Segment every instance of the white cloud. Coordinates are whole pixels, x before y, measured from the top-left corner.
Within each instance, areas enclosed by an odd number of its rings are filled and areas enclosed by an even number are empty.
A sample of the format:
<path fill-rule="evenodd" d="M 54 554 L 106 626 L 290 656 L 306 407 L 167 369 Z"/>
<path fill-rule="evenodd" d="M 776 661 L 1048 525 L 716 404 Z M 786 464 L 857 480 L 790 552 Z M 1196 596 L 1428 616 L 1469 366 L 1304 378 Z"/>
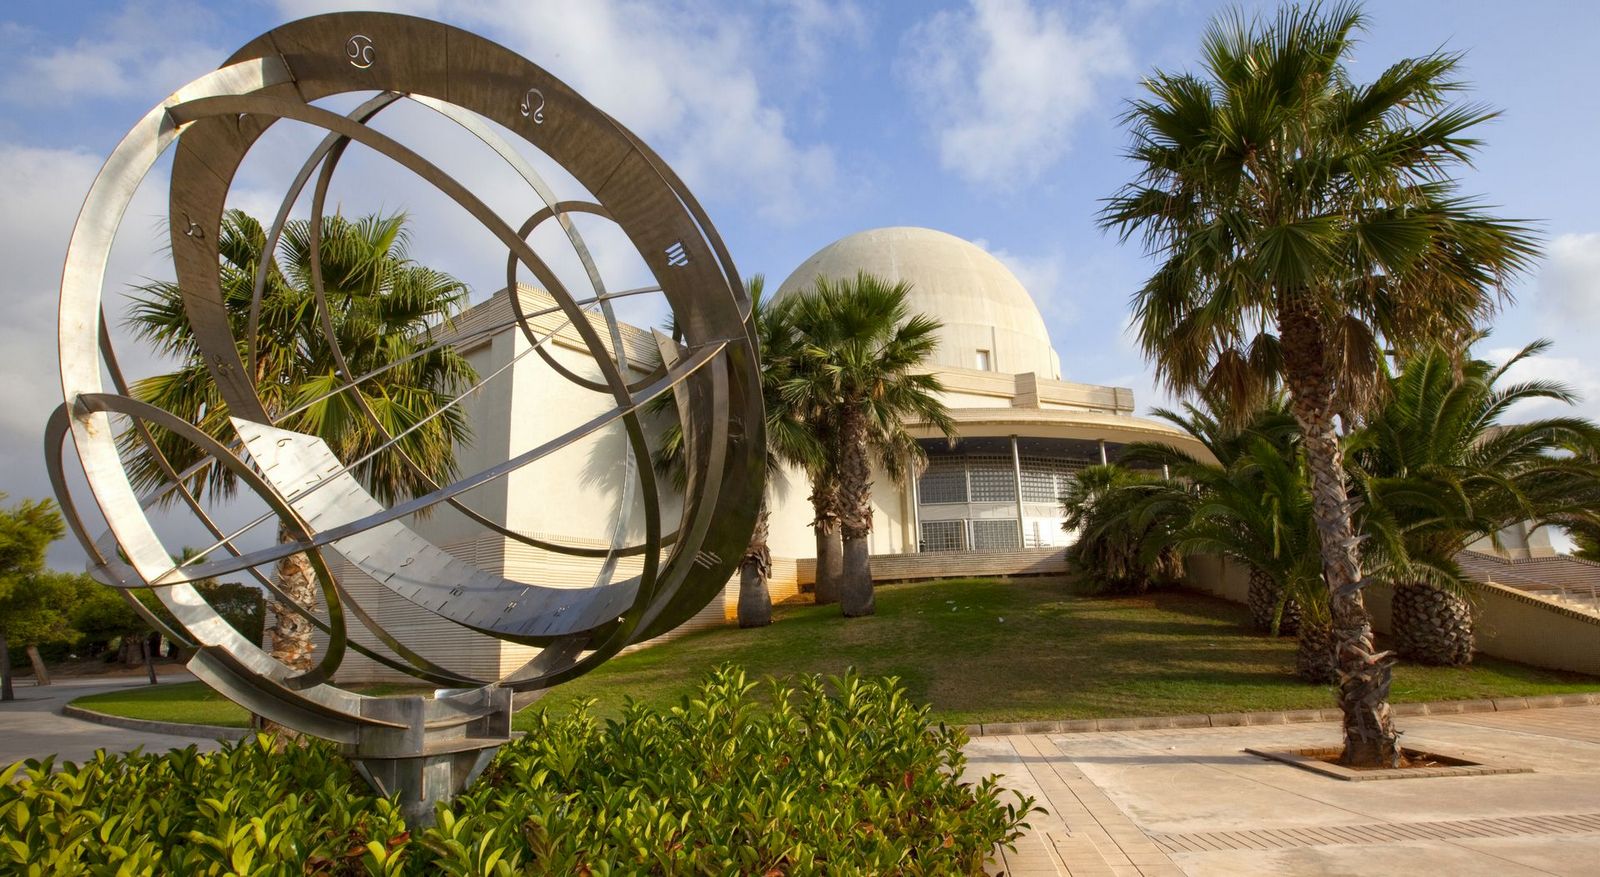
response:
<path fill-rule="evenodd" d="M 543 4 L 532 14 L 523 0 L 502 0 L 446 7 L 430 0 L 395 0 L 384 7 L 417 14 L 438 15 L 503 43 L 550 70 L 654 146 L 702 199 L 744 202 L 768 220 L 792 221 L 810 213 L 814 205 L 834 191 L 838 175 L 832 150 L 819 142 L 804 143 L 791 132 L 786 114 L 762 88 L 759 74 L 768 62 L 765 35 L 742 14 L 716 14 L 699 5 L 647 3 L 636 0 L 568 0 Z M 825 14 L 828 9 L 854 9 L 793 0 L 787 35 L 802 42 L 822 42 L 845 32 Z M 293 17 L 342 8 L 371 8 L 371 3 L 280 0 L 280 9 Z"/>
<path fill-rule="evenodd" d="M 1519 403 L 1508 410 L 1504 419 L 1509 422 L 1525 421 L 1534 418 L 1579 415 L 1600 421 L 1600 367 L 1591 361 L 1576 357 L 1549 354 L 1523 360 L 1510 368 L 1504 379 L 1505 384 L 1532 381 L 1547 381 L 1564 385 L 1580 397 L 1576 406 L 1569 406 L 1557 400 L 1532 400 Z M 1486 351 L 1483 356 L 1492 362 L 1503 363 L 1517 351 L 1514 347 L 1496 347 Z M 1560 344 L 1552 350 L 1561 350 Z"/>
<path fill-rule="evenodd" d="M 850 0 L 831 2 L 827 0 L 769 0 L 769 5 L 776 8 L 777 14 L 772 36 L 776 39 L 776 48 L 789 54 L 793 68 L 804 75 L 814 74 L 822 68 L 831 52 L 841 44 L 857 47 L 865 45 L 870 31 L 867 17 L 860 6 Z"/>
<path fill-rule="evenodd" d="M 40 463 L 45 420 L 62 399 L 57 374 L 56 327 L 63 256 L 83 197 L 102 163 L 100 158 L 81 151 L 37 148 L 0 142 L 0 191 L 7 193 L 0 205 L 0 263 L 7 267 L 0 279 L 0 304 L 6 315 L 0 322 L 0 346 L 8 361 L 7 379 L 0 383 L 0 489 L 17 496 L 48 496 L 51 491 Z M 124 220 L 125 238 L 113 249 L 107 284 L 113 296 L 127 283 L 161 271 L 159 232 L 150 220 L 159 213 L 157 202 L 166 187 L 157 185 L 142 187 Z M 142 368 L 152 360 L 135 354 L 126 365 Z M 107 306 L 115 314 L 115 300 Z"/>
<path fill-rule="evenodd" d="M 1130 69 L 1129 51 L 1120 28 L 1110 21 L 1070 22 L 1064 9 L 1056 5 L 1037 6 L 1027 0 L 972 0 L 970 9 L 940 11 L 908 32 L 899 73 L 917 98 L 924 121 L 937 139 L 942 166 L 974 184 L 1013 189 L 1032 181 L 1066 155 L 1074 124 L 1098 102 L 1099 81 Z"/>
<path fill-rule="evenodd" d="M 216 67 L 226 53 L 197 36 L 210 31 L 214 17 L 200 4 L 175 0 L 132 2 L 100 25 L 86 28 L 86 35 L 71 44 L 48 47 L 21 55 L 0 82 L 0 95 L 16 103 L 47 106 L 65 101 L 134 98 L 144 106 L 152 106 L 176 87 Z M 183 22 L 182 27 L 174 28 L 172 22 Z"/>
<path fill-rule="evenodd" d="M 1549 354 L 1520 362 L 1508 372 L 1507 381 L 1547 380 L 1564 384 L 1581 396 L 1576 409 L 1554 401 L 1533 401 L 1517 405 L 1507 414 L 1510 420 L 1578 414 L 1600 421 L 1600 363 L 1582 355 L 1591 349 L 1593 334 L 1600 329 L 1600 233 L 1567 233 L 1556 236 L 1548 246 L 1546 259 L 1528 302 L 1532 318 L 1526 331 L 1538 332 L 1554 342 Z M 1484 358 L 1504 363 L 1517 349 L 1511 346 L 1533 338 L 1499 333 L 1493 336 L 1497 346 L 1484 352 Z"/>
<path fill-rule="evenodd" d="M 1575 324 L 1600 328 L 1600 233 L 1569 234 L 1558 235 L 1549 246 L 1547 260 L 1539 278 L 1536 301 L 1555 326 L 1569 327 Z"/>

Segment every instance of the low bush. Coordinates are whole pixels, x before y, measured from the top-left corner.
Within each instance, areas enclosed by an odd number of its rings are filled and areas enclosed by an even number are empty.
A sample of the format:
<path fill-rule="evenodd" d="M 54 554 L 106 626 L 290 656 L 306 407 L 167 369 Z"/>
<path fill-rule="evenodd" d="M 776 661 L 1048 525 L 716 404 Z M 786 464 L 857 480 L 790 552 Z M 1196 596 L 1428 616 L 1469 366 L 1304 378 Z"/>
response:
<path fill-rule="evenodd" d="M 30 874 L 589 874 L 906 874 L 977 874 L 994 845 L 1016 841 L 1033 800 L 1005 801 L 993 778 L 963 783 L 962 730 L 928 726 L 928 708 L 914 705 L 896 680 L 804 677 L 791 687 L 774 683 L 762 698 L 740 670 L 722 667 L 672 709 L 658 711 L 630 703 L 619 720 L 599 721 L 586 708 L 557 716 L 539 713 L 529 734 L 503 748 L 476 784 L 439 813 L 435 827 L 409 830 L 392 801 L 374 797 L 332 745 L 316 742 L 279 748 L 271 738 L 255 737 L 205 755 L 191 748 L 162 755 L 98 755 L 83 765 L 28 761 L 0 775 L 0 871 Z"/>

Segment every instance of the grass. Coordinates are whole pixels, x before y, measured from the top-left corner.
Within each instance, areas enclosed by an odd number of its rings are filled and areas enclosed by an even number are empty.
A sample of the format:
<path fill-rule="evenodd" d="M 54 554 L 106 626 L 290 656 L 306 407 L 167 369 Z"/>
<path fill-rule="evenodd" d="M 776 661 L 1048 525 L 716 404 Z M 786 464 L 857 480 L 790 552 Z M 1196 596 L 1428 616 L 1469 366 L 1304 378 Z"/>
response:
<path fill-rule="evenodd" d="M 809 673 L 837 674 L 852 666 L 864 675 L 901 677 L 914 697 L 932 704 L 935 718 L 955 723 L 1227 712 L 1330 707 L 1335 703 L 1329 688 L 1302 683 L 1292 676 L 1294 644 L 1290 639 L 1271 640 L 1246 630 L 1244 607 L 1192 592 L 1174 591 L 1135 597 L 1089 597 L 1062 580 L 971 580 L 880 587 L 875 617 L 843 621 L 836 607 L 779 606 L 773 626 L 756 630 L 720 629 L 697 633 L 613 659 L 595 671 L 554 690 L 534 707 L 563 710 L 592 697 L 601 715 L 616 715 L 627 697 L 656 707 L 675 704 L 709 668 L 728 661 L 742 666 L 754 677 Z M 1481 656 L 1467 669 L 1397 666 L 1391 700 L 1406 702 L 1540 695 L 1600 690 L 1600 678 L 1547 670 Z M 243 725 L 244 713 L 197 684 L 92 696 L 76 701 L 79 706 L 142 718 Z"/>
<path fill-rule="evenodd" d="M 165 685 L 133 688 L 85 696 L 72 701 L 72 706 L 128 718 L 240 728 L 250 728 L 250 716 L 247 711 L 199 681 Z M 400 684 L 376 684 L 356 687 L 360 693 L 378 696 L 432 692 L 432 688 Z"/>

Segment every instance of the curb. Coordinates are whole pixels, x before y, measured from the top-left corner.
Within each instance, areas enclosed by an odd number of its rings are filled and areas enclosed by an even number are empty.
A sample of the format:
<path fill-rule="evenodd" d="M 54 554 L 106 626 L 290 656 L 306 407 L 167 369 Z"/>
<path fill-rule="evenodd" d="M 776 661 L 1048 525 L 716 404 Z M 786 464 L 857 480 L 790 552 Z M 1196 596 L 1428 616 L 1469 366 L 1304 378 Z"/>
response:
<path fill-rule="evenodd" d="M 1274 711 L 1146 717 L 1087 719 L 979 724 L 962 726 L 970 737 L 1012 735 L 1103 732 L 1144 730 L 1234 727 L 1340 721 L 1342 716 L 1341 710 L 1335 709 Z M 1419 703 L 1392 704 L 1393 716 L 1400 717 L 1528 710 L 1600 704 L 1600 692 L 1578 694 Z"/>
<path fill-rule="evenodd" d="M 64 716 L 122 729 L 204 739 L 238 740 L 255 733 L 249 729 L 129 718 L 102 713 L 67 704 L 62 707 L 60 712 Z"/>

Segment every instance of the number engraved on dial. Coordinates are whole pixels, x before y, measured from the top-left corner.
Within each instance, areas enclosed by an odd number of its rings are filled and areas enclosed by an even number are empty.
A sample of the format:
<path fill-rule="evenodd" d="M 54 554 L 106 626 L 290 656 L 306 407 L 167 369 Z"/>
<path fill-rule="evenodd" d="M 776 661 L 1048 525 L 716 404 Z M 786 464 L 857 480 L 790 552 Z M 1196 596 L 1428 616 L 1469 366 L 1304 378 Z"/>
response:
<path fill-rule="evenodd" d="M 529 117 L 537 124 L 542 124 L 544 117 L 543 112 L 545 105 L 545 99 L 542 91 L 537 88 L 529 88 L 525 94 L 519 106 L 519 112 L 524 117 Z"/>
<path fill-rule="evenodd" d="M 360 34 L 355 34 L 348 39 L 346 47 L 346 54 L 352 66 L 361 69 L 367 69 L 373 65 L 375 58 L 375 47 L 373 41 L 367 36 Z"/>

